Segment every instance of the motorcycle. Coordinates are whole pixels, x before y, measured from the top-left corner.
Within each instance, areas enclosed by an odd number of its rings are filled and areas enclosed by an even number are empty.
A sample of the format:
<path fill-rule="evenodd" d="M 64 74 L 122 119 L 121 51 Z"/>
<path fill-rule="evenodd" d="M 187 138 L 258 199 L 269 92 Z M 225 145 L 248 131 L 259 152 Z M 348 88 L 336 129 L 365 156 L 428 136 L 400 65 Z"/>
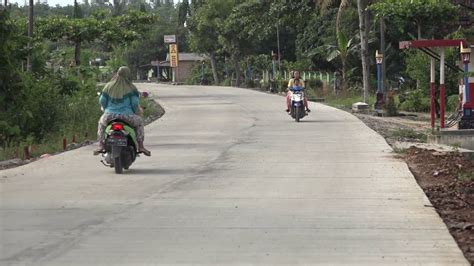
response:
<path fill-rule="evenodd" d="M 301 118 L 305 117 L 307 114 L 305 110 L 304 101 L 304 96 L 305 98 L 304 92 L 304 88 L 299 86 L 295 86 L 289 89 L 292 91 L 291 98 L 291 103 L 290 116 L 295 119 L 296 122 L 299 122 Z"/>
<path fill-rule="evenodd" d="M 105 149 L 103 154 L 104 160 L 100 160 L 104 165 L 115 169 L 115 173 L 119 174 L 123 173 L 123 169 L 128 170 L 131 165 L 139 155 L 137 138 L 135 129 L 122 120 L 113 120 L 107 125 L 105 132 Z"/>

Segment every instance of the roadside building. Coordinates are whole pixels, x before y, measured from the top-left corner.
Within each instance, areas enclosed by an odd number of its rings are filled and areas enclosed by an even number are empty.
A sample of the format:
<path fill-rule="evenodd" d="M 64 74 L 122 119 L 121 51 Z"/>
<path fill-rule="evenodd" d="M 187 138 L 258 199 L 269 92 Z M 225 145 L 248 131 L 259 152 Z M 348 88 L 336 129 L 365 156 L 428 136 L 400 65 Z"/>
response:
<path fill-rule="evenodd" d="M 193 53 L 179 53 L 178 58 L 178 65 L 176 78 L 176 82 L 184 82 L 191 77 L 193 68 L 202 64 L 202 62 L 209 60 L 207 56 Z M 171 75 L 172 71 L 170 66 L 169 55 L 168 55 L 165 61 L 160 62 L 159 66 L 160 72 L 161 80 L 170 80 L 172 79 Z"/>

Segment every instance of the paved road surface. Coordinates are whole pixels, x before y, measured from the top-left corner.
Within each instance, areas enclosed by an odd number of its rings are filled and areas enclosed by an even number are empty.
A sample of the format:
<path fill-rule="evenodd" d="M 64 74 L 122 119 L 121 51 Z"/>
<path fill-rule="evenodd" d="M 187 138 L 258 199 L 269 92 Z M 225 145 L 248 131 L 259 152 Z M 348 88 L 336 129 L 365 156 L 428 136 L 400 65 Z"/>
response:
<path fill-rule="evenodd" d="M 279 265 L 356 265 L 468 265 L 452 237 L 422 192 L 404 162 L 396 159 L 384 139 L 351 115 L 322 105 L 312 104 L 313 112 L 300 123 L 293 122 L 284 112 L 283 97 L 241 89 L 217 87 L 158 86 L 142 83 L 141 88 L 152 92 L 168 112 L 164 117 L 146 128 L 147 143 L 153 154 L 151 158 L 141 157 L 126 174 L 117 175 L 100 164 L 98 158 L 91 156 L 92 146 L 51 157 L 16 169 L 0 171 L 1 198 L 0 207 L 0 265 Z"/>

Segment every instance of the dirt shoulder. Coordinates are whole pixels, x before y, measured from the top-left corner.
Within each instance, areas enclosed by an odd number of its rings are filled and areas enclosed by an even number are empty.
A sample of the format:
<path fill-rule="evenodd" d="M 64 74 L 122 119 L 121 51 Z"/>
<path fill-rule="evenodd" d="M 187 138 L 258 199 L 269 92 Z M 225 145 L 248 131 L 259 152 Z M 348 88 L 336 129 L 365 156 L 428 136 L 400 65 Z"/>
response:
<path fill-rule="evenodd" d="M 400 149 L 393 145 L 399 142 L 426 143 L 426 137 L 430 130 L 430 124 L 425 115 L 397 117 L 379 117 L 363 114 L 354 114 L 368 126 L 386 138 L 387 142 L 398 152 L 397 157 L 405 160 L 420 186 L 424 191 L 431 203 L 445 223 L 469 262 L 474 266 L 474 160 L 467 158 L 454 149 L 450 151 L 442 151 L 426 148 L 412 147 L 405 149 Z"/>

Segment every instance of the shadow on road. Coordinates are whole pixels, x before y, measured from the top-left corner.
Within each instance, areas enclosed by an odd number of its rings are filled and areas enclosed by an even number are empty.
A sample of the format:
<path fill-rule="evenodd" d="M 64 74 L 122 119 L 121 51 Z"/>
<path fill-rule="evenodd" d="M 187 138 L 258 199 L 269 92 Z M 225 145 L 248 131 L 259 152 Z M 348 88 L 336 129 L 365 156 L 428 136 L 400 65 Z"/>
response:
<path fill-rule="evenodd" d="M 124 172 L 124 174 L 129 175 L 176 175 L 186 173 L 187 169 L 175 169 L 155 168 L 132 168 Z"/>
<path fill-rule="evenodd" d="M 347 123 L 347 121 L 339 120 L 313 120 L 303 119 L 302 121 L 301 119 L 299 123 Z"/>

